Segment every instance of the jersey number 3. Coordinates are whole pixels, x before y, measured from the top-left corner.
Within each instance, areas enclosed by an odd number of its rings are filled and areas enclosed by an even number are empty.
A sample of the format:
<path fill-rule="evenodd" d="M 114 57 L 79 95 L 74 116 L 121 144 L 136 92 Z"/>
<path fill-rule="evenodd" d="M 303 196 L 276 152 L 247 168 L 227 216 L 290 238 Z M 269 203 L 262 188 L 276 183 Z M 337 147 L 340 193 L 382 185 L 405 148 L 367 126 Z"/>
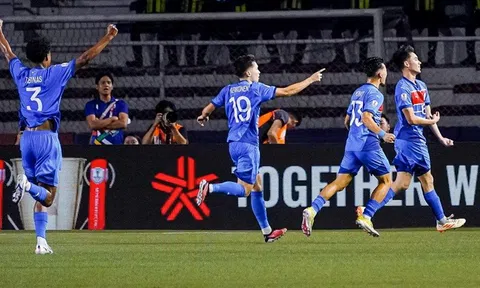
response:
<path fill-rule="evenodd" d="M 33 92 L 33 94 L 30 99 L 32 101 L 37 103 L 37 111 L 42 111 L 43 107 L 43 105 L 41 99 L 37 98 L 37 97 L 41 91 L 41 87 L 27 87 L 26 90 L 28 92 Z M 26 106 L 27 110 L 32 110 L 31 106 Z"/>
<path fill-rule="evenodd" d="M 352 104 L 352 114 L 350 122 L 350 126 L 352 126 L 354 122 L 357 127 L 363 125 L 361 118 L 363 105 L 363 101 L 352 101 L 351 106 Z M 358 116 L 357 114 L 358 112 Z"/>
<path fill-rule="evenodd" d="M 251 117 L 251 103 L 248 97 L 244 96 L 241 96 L 236 99 L 236 102 L 234 97 L 229 98 L 229 103 L 232 103 L 235 121 L 236 123 L 249 121 Z"/>

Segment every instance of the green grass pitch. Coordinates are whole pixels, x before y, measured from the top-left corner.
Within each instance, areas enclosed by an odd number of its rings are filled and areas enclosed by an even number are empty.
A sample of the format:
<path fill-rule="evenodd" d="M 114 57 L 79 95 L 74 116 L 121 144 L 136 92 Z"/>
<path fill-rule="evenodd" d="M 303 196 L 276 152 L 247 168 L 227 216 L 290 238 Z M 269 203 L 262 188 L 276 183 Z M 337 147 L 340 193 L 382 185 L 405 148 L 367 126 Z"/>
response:
<path fill-rule="evenodd" d="M 34 232 L 0 231 L 0 287 L 216 287 L 423 287 L 480 287 L 480 229 L 465 228 L 440 234 L 433 229 L 418 229 L 382 230 L 380 238 L 373 238 L 359 230 L 314 230 L 311 237 L 307 238 L 299 231 L 289 231 L 285 237 L 274 243 L 265 244 L 259 231 L 237 232 L 116 231 L 89 232 L 85 231 L 63 232 L 49 232 L 48 239 L 55 253 L 51 255 L 34 255 Z"/>

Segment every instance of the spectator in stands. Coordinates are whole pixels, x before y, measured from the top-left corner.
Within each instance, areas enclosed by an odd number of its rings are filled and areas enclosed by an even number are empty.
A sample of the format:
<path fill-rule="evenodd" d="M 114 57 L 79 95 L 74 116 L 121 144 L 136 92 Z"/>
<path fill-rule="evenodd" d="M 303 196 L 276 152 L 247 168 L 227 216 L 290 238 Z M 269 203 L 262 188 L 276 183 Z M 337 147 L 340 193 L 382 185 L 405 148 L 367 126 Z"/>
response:
<path fill-rule="evenodd" d="M 311 27 L 317 27 L 317 21 L 311 21 L 311 19 L 293 19 L 288 21 L 281 19 L 275 26 L 277 29 L 274 39 L 283 40 L 297 39 L 304 40 L 308 38 Z M 279 54 L 281 63 L 292 63 L 296 65 L 301 64 L 305 52 L 306 44 L 296 44 L 296 45 L 289 47 L 291 45 L 278 45 Z M 308 10 L 312 8 L 312 0 L 277 0 L 277 6 L 275 10 L 289 11 L 300 10 Z"/>
<path fill-rule="evenodd" d="M 475 31 L 480 25 L 480 1 L 463 0 L 463 4 L 465 8 L 467 23 L 466 21 L 465 32 L 466 36 L 475 36 Z M 466 45 L 467 51 L 467 57 L 461 61 L 461 65 L 468 66 L 477 64 L 475 49 L 475 41 L 468 41 Z"/>
<path fill-rule="evenodd" d="M 205 41 L 210 39 L 210 29 L 217 29 L 211 23 L 210 21 L 183 21 L 176 24 L 177 32 L 175 34 L 177 40 L 184 40 L 188 41 L 197 40 Z M 194 46 L 192 45 L 184 46 L 176 45 L 178 63 L 180 67 L 185 64 L 191 66 L 199 65 L 200 66 L 206 65 L 204 59 L 206 54 L 207 46 L 203 45 Z M 211 5 L 208 5 L 208 0 L 179 0 L 180 7 L 178 7 L 179 12 L 184 13 L 200 13 L 205 11 L 205 9 L 210 9 Z M 198 54 L 197 59 L 195 59 L 195 48 L 197 48 Z M 184 57 L 186 61 L 182 61 Z M 215 12 L 213 10 L 209 12 Z"/>
<path fill-rule="evenodd" d="M 404 1 L 404 12 L 408 15 L 410 27 L 413 30 L 418 30 L 420 34 L 424 29 L 428 29 L 428 36 L 433 37 L 439 37 L 439 30 L 441 30 L 442 34 L 446 36 L 452 36 L 452 33 L 448 26 L 448 19 L 445 10 L 447 0 L 413 0 L 411 1 Z M 427 63 L 422 63 L 422 66 L 435 66 L 436 62 L 435 59 L 436 57 L 437 41 L 428 42 L 428 59 Z"/>
<path fill-rule="evenodd" d="M 98 95 L 92 100 L 86 103 L 85 112 L 86 120 L 90 129 L 92 130 L 92 134 L 90 144 L 99 145 L 119 145 L 123 144 L 123 130 L 126 129 L 129 121 L 128 114 L 128 104 L 123 100 L 114 98 L 112 94 L 114 79 L 110 73 L 105 72 L 98 75 L 95 80 Z"/>
<path fill-rule="evenodd" d="M 373 28 L 373 23 L 370 21 L 363 21 L 356 18 L 349 19 L 347 18 L 341 18 L 336 20 L 336 24 L 332 31 L 332 38 L 337 39 L 341 39 L 345 37 L 341 34 L 349 30 L 352 34 L 356 31 L 358 31 L 358 39 L 361 39 L 365 37 L 369 34 L 369 30 Z M 368 9 L 372 7 L 370 0 L 337 0 L 332 3 L 333 8 L 338 9 Z M 332 63 L 332 68 L 343 68 L 346 64 L 346 59 L 344 51 L 345 44 L 335 44 L 335 51 L 336 55 Z M 359 53 L 360 63 L 363 63 L 368 56 L 368 43 L 359 43 Z"/>
<path fill-rule="evenodd" d="M 252 34 L 250 28 L 249 21 L 222 21 L 222 22 L 217 29 L 218 33 L 217 37 L 221 40 L 248 40 Z M 247 0 L 215 0 L 215 7 L 216 11 L 227 12 L 245 12 L 250 11 L 250 6 Z M 229 52 L 230 60 L 232 62 L 236 59 L 241 55 L 247 54 L 247 46 L 243 45 L 227 45 Z"/>
<path fill-rule="evenodd" d="M 123 144 L 126 145 L 140 145 L 142 140 L 141 141 L 140 137 L 134 134 L 130 134 L 126 136 Z"/>
<path fill-rule="evenodd" d="M 130 36 L 131 41 L 141 41 L 140 34 L 142 33 L 146 33 L 145 40 L 174 40 L 175 31 L 173 29 L 175 23 L 165 22 L 141 22 L 133 24 Z M 178 1 L 174 0 L 135 0 L 130 5 L 130 10 L 134 11 L 138 14 L 145 13 L 164 13 L 179 12 L 174 8 L 178 6 Z M 132 46 L 135 58 L 134 61 L 127 61 L 127 66 L 138 67 L 142 67 L 143 63 L 142 46 Z M 146 46 L 151 61 L 153 61 L 152 66 L 159 67 L 159 57 L 158 46 Z M 170 46 L 165 46 L 166 55 L 170 63 L 172 63 L 174 56 L 174 47 Z"/>
<path fill-rule="evenodd" d="M 167 144 L 177 144 L 184 145 L 188 144 L 188 140 L 186 128 L 176 122 L 178 118 L 174 103 L 166 100 L 161 100 L 156 106 L 155 110 L 156 116 L 152 124 L 142 139 L 142 144 L 153 144 L 158 145 Z"/>
<path fill-rule="evenodd" d="M 384 114 L 382 114 L 381 117 L 380 124 L 380 128 L 387 133 L 389 133 L 391 128 L 390 123 L 390 121 L 388 117 Z"/>

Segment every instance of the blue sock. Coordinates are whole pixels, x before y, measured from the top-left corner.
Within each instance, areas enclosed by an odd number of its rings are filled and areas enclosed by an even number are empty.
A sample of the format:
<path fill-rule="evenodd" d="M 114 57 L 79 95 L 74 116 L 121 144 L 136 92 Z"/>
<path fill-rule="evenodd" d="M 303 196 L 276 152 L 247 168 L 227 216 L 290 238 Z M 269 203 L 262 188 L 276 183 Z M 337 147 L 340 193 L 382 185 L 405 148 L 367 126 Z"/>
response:
<path fill-rule="evenodd" d="M 383 202 L 380 203 L 373 199 L 370 199 L 367 203 L 364 210 L 363 215 L 367 216 L 371 218 L 373 217 L 377 210 L 383 206 L 382 204 Z"/>
<path fill-rule="evenodd" d="M 30 183 L 31 185 L 30 189 L 28 191 L 35 200 L 40 202 L 43 203 L 47 196 L 49 192 L 44 187 L 38 186 L 32 183 Z"/>
<path fill-rule="evenodd" d="M 48 220 L 48 213 L 46 212 L 34 212 L 34 218 L 36 234 L 37 237 L 41 237 L 45 239 L 46 239 L 46 231 Z"/>
<path fill-rule="evenodd" d="M 445 217 L 442 205 L 440 199 L 434 189 L 432 191 L 425 193 L 424 196 L 426 201 L 431 208 L 437 220 L 441 220 Z"/>
<path fill-rule="evenodd" d="M 212 189 L 211 193 L 223 193 L 229 195 L 233 195 L 239 197 L 245 197 L 245 190 L 243 186 L 237 183 L 229 181 L 217 184 L 212 184 Z"/>
<path fill-rule="evenodd" d="M 260 227 L 264 233 L 265 234 L 270 234 L 265 232 L 271 232 L 271 229 L 268 221 L 266 209 L 262 191 L 252 191 L 250 195 L 251 199 L 251 206 L 254 214 Z"/>
<path fill-rule="evenodd" d="M 315 200 L 312 202 L 312 206 L 316 213 L 318 213 L 322 208 L 326 202 L 326 201 L 321 195 L 317 196 Z"/>
<path fill-rule="evenodd" d="M 390 188 L 384 199 L 381 203 L 381 207 L 385 206 L 390 200 L 394 198 L 396 194 L 395 193 L 391 188 Z"/>

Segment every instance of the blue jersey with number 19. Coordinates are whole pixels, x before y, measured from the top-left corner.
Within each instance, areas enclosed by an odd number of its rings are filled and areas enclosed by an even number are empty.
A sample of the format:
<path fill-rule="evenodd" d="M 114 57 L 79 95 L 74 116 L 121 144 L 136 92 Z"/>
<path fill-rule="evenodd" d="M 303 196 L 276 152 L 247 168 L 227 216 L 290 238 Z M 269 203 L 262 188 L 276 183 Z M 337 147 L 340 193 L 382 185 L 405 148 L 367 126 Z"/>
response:
<path fill-rule="evenodd" d="M 229 132 L 227 142 L 238 142 L 247 143 L 255 145 L 259 145 L 258 121 L 260 113 L 260 107 L 263 102 L 274 99 L 276 87 L 263 84 L 264 83 L 256 82 L 251 83 L 245 80 L 237 83 L 225 86 L 215 98 L 211 102 L 216 108 L 225 106 L 225 110 L 228 120 Z"/>
<path fill-rule="evenodd" d="M 384 97 L 377 87 L 367 82 L 355 90 L 351 98 L 351 102 L 346 113 L 350 116 L 350 127 L 345 150 L 348 151 L 367 151 L 380 149 L 380 144 L 378 136 L 367 128 L 362 121 L 362 112 L 370 112 L 373 116 L 374 121 L 379 125 L 383 108 Z"/>
<path fill-rule="evenodd" d="M 23 117 L 22 121 L 29 127 L 33 127 L 41 125 L 45 121 L 50 119 L 54 121 L 55 125 L 54 129 L 56 133 L 59 129 L 60 117 L 60 100 L 68 80 L 74 75 L 75 69 L 75 60 L 65 63 L 51 66 L 45 69 L 40 67 L 32 68 L 25 67 L 18 58 L 14 58 L 9 62 L 10 72 L 16 84 L 20 97 L 20 112 Z"/>

